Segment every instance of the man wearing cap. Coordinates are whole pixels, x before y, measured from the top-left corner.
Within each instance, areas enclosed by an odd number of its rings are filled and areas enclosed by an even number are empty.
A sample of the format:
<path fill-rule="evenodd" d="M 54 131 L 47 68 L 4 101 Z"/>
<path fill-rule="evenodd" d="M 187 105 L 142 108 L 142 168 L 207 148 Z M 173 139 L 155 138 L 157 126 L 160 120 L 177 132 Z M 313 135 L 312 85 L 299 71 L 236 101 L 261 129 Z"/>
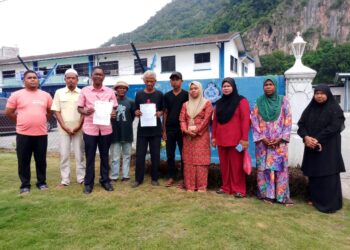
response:
<path fill-rule="evenodd" d="M 70 184 L 70 160 L 71 144 L 75 155 L 76 167 L 76 180 L 81 185 L 84 181 L 85 170 L 83 153 L 84 149 L 81 129 L 83 122 L 83 117 L 77 110 L 77 103 L 79 96 L 81 90 L 77 87 L 78 81 L 78 73 L 73 69 L 68 69 L 65 73 L 64 79 L 66 84 L 66 87 L 56 90 L 51 110 L 55 112 L 56 117 L 59 124 L 60 142 L 60 161 L 61 183 L 57 186 L 61 189 Z"/>
<path fill-rule="evenodd" d="M 164 103 L 163 126 L 163 140 L 166 141 L 166 146 L 168 169 L 168 176 L 169 178 L 166 186 L 169 187 L 173 185 L 176 177 L 177 171 L 175 164 L 175 156 L 176 144 L 177 144 L 181 155 L 182 153 L 182 131 L 181 133 L 179 118 L 182 106 L 188 99 L 188 92 L 181 88 L 183 80 L 181 72 L 173 72 L 170 76 L 171 85 L 173 89 L 164 95 Z M 183 172 L 182 160 L 181 162 L 181 172 Z"/>
<path fill-rule="evenodd" d="M 97 147 L 98 147 L 100 156 L 100 185 L 107 191 L 114 191 L 113 187 L 110 182 L 109 173 L 109 159 L 110 137 L 112 131 L 112 127 L 109 121 L 109 125 L 103 125 L 98 121 L 97 123 L 94 117 L 95 108 L 98 105 L 108 105 L 111 103 L 112 107 L 110 111 L 109 110 L 111 118 L 115 118 L 115 109 L 118 105 L 116 97 L 113 90 L 104 86 L 103 83 L 105 76 L 103 68 L 99 66 L 95 66 L 92 71 L 91 79 L 93 84 L 82 89 L 78 100 L 78 112 L 84 116 L 83 129 L 83 137 L 85 145 L 86 167 L 84 182 L 85 187 L 83 191 L 85 194 L 89 194 L 93 191 L 95 175 L 95 159 Z"/>
<path fill-rule="evenodd" d="M 126 93 L 129 87 L 128 83 L 123 81 L 119 81 L 112 87 L 116 92 L 117 102 L 118 100 L 118 106 L 116 109 L 116 118 L 111 120 L 112 124 L 113 131 L 111 137 L 111 149 L 110 147 L 112 161 L 111 168 L 111 173 L 110 177 L 112 181 L 117 181 L 119 177 L 119 174 L 121 154 L 122 154 L 122 169 L 123 173 L 122 182 L 130 180 L 129 173 L 131 152 L 133 137 L 133 122 L 135 115 L 135 106 L 134 102 L 127 97 Z"/>

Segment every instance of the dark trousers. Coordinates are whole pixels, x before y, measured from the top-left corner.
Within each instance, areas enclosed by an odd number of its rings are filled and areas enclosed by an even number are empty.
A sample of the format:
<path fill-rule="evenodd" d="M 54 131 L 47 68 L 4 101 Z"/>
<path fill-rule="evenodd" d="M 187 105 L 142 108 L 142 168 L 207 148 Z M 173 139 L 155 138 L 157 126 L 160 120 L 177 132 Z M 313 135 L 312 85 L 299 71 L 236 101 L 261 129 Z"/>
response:
<path fill-rule="evenodd" d="M 167 133 L 166 150 L 167 156 L 168 174 L 169 178 L 175 179 L 177 174 L 177 169 L 175 165 L 175 159 L 176 145 L 177 143 L 181 156 L 181 178 L 183 178 L 183 171 L 182 152 L 183 142 L 182 137 L 182 133 L 179 129 L 178 131 L 168 131 Z"/>
<path fill-rule="evenodd" d="M 95 162 L 96 150 L 98 146 L 100 156 L 100 183 L 105 184 L 110 182 L 109 175 L 109 157 L 110 139 L 110 135 L 102 135 L 94 136 L 88 135 L 84 133 L 83 137 L 85 145 L 86 165 L 86 171 L 84 180 L 84 184 L 93 188 L 94 184 L 95 174 Z"/>
<path fill-rule="evenodd" d="M 46 170 L 47 166 L 46 162 L 47 142 L 47 135 L 39 136 L 32 136 L 17 134 L 16 139 L 16 148 L 18 163 L 18 172 L 21 182 L 20 188 L 30 188 L 31 184 L 30 183 L 31 175 L 30 166 L 32 154 L 34 153 L 34 156 L 36 168 L 37 181 L 36 186 L 38 187 L 42 185 L 46 184 Z"/>
<path fill-rule="evenodd" d="M 138 136 L 137 138 L 136 149 L 136 160 L 135 179 L 137 182 L 142 183 L 144 179 L 145 169 L 145 159 L 148 145 L 149 145 L 151 157 L 152 166 L 151 175 L 153 181 L 157 181 L 158 179 L 158 171 L 160 163 L 160 154 L 161 136 Z"/>

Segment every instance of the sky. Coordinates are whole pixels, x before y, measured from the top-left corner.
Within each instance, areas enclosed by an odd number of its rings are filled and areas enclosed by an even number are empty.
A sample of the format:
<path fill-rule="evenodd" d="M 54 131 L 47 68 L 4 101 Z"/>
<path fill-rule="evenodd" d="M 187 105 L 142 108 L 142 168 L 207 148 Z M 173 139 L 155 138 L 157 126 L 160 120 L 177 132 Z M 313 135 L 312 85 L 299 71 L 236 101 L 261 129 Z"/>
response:
<path fill-rule="evenodd" d="M 0 48 L 4 46 L 14 47 L 18 47 L 20 56 L 27 56 L 61 52 L 94 48 L 98 47 L 112 37 L 122 33 L 129 32 L 146 23 L 148 19 L 172 0 L 95 0 L 16 0 L 0 0 Z"/>

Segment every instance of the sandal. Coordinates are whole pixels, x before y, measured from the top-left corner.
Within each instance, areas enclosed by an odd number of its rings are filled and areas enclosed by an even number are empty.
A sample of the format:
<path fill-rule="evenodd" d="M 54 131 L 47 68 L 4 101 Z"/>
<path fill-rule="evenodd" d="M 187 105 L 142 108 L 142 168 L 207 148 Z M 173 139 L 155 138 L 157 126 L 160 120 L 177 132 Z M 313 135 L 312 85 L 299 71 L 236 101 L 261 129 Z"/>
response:
<path fill-rule="evenodd" d="M 283 203 L 281 203 L 287 207 L 293 206 L 294 204 L 293 200 L 289 198 L 290 199 L 288 199 Z"/>
<path fill-rule="evenodd" d="M 173 186 L 174 182 L 174 181 L 171 177 L 166 184 L 165 187 L 169 187 Z"/>
<path fill-rule="evenodd" d="M 181 189 L 185 189 L 185 185 L 184 182 L 180 182 L 179 184 L 178 182 L 177 188 Z"/>
<path fill-rule="evenodd" d="M 262 199 L 264 203 L 271 205 L 273 205 L 273 200 L 269 198 L 264 198 Z"/>
<path fill-rule="evenodd" d="M 234 193 L 234 197 L 237 198 L 245 198 L 245 197 L 242 193 L 236 192 L 238 193 Z"/>

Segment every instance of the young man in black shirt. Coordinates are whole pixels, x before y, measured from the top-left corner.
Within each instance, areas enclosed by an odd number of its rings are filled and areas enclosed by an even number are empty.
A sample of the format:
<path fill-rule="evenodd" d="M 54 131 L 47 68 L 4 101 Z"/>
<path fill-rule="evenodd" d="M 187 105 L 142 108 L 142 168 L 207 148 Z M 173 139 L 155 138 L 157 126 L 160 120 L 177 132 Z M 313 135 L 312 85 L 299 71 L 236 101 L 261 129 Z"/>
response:
<path fill-rule="evenodd" d="M 167 92 L 164 96 L 164 103 L 163 126 L 163 138 L 166 142 L 166 146 L 168 169 L 168 174 L 169 178 L 166 186 L 169 187 L 173 185 L 176 177 L 177 171 L 175 164 L 175 156 L 176 144 L 177 144 L 181 155 L 182 153 L 182 147 L 183 143 L 182 138 L 182 133 L 180 127 L 179 117 L 183 103 L 188 102 L 188 92 L 181 88 L 183 80 L 181 72 L 173 72 L 170 76 L 170 80 L 173 90 Z M 181 160 L 181 175 L 183 175 L 183 165 Z"/>
<path fill-rule="evenodd" d="M 154 186 L 159 186 L 158 177 L 158 171 L 160 163 L 160 149 L 162 132 L 162 128 L 160 118 L 163 114 L 163 94 L 159 91 L 154 88 L 156 81 L 156 74 L 150 70 L 145 72 L 143 76 L 143 80 L 145 84 L 145 88 L 137 92 L 135 99 L 135 104 L 136 108 L 135 115 L 140 117 L 137 133 L 136 152 L 136 158 L 135 181 L 131 187 L 137 187 L 142 183 L 144 179 L 145 167 L 145 159 L 148 145 L 149 145 L 151 157 L 152 167 L 152 173 L 151 171 L 152 180 L 151 184 Z M 156 110 L 154 115 L 156 116 L 156 125 L 154 126 L 147 124 L 147 126 L 141 126 L 142 113 L 139 106 L 143 104 L 155 104 Z"/>

